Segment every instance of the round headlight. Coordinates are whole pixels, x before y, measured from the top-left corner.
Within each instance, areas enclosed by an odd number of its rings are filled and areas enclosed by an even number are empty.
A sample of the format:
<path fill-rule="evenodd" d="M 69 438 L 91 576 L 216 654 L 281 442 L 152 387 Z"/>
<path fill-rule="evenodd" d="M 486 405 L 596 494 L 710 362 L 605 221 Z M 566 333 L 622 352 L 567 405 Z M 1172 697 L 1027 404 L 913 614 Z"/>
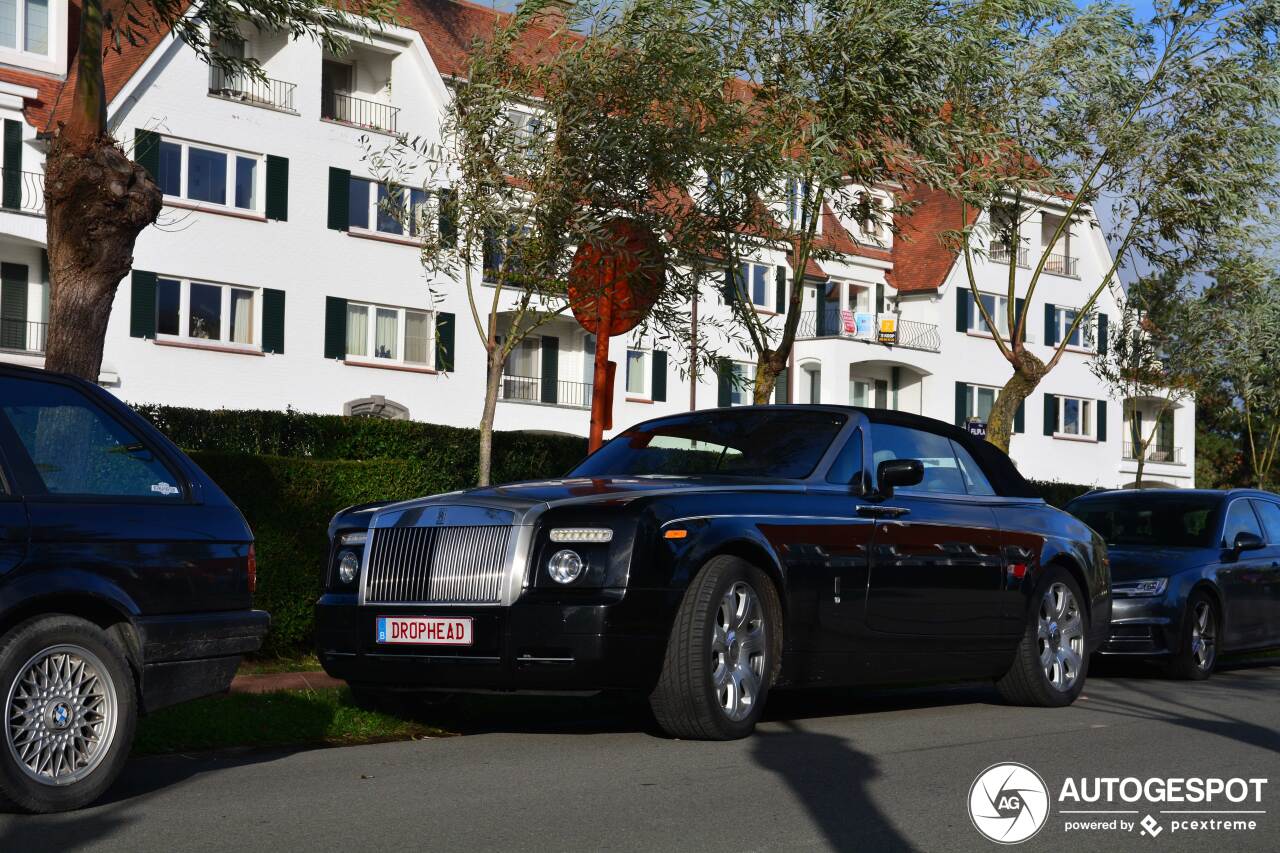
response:
<path fill-rule="evenodd" d="M 354 552 L 348 550 L 341 553 L 339 558 L 338 573 L 339 580 L 345 584 L 349 584 L 354 581 L 358 573 L 360 566 L 360 560 Z"/>
<path fill-rule="evenodd" d="M 553 554 L 548 563 L 548 572 L 553 580 L 562 584 L 568 584 L 573 582 L 581 576 L 585 566 L 584 562 L 578 553 L 569 549 L 564 549 Z"/>

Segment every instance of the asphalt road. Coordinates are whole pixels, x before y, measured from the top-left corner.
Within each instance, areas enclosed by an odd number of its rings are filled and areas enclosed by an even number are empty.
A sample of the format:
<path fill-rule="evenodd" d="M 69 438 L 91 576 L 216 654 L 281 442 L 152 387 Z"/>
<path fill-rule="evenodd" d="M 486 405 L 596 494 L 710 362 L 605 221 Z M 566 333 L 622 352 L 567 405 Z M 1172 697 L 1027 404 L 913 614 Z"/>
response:
<path fill-rule="evenodd" d="M 1005 707 L 991 689 L 979 686 L 873 693 L 777 694 L 756 736 L 733 743 L 675 742 L 653 734 L 644 716 L 603 700 L 530 698 L 463 704 L 453 723 L 467 733 L 463 737 L 335 749 L 136 759 L 102 805 L 79 813 L 48 817 L 0 815 L 0 851 L 237 851 L 598 850 L 999 850 L 978 833 L 968 815 L 968 793 L 978 774 L 994 762 L 1019 761 L 1040 773 L 1056 802 L 1042 829 L 1019 850 L 1280 850 L 1280 664 L 1220 671 L 1208 684 L 1176 683 L 1136 672 L 1090 678 L 1084 698 L 1070 709 L 1048 710 Z M 1212 804 L 1267 812 L 1235 818 L 1256 820 L 1256 830 L 1174 832 L 1168 821 L 1214 817 L 1160 815 L 1173 804 L 1113 804 L 1132 822 L 1150 814 L 1162 821 L 1158 839 L 1119 829 L 1067 830 L 1057 794 L 1067 777 L 1268 777 L 1260 804 Z"/>

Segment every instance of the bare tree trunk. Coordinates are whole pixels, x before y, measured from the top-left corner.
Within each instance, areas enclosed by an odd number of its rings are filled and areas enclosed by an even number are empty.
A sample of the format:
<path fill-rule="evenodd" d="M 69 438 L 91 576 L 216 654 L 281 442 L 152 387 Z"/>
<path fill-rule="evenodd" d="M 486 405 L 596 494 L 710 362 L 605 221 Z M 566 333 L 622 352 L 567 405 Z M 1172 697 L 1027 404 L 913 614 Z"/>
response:
<path fill-rule="evenodd" d="M 1131 418 L 1131 436 L 1136 452 L 1137 467 L 1135 479 L 1135 488 L 1142 489 L 1142 481 L 1145 465 L 1145 458 L 1147 450 L 1147 445 L 1142 438 L 1140 427 L 1134 414 Z M 1158 428 L 1158 419 L 1156 428 Z"/>
<path fill-rule="evenodd" d="M 761 354 L 757 362 L 756 376 L 753 391 L 753 402 L 757 405 L 762 405 L 770 403 L 778 378 L 785 369 L 787 356 L 782 355 L 780 351 L 775 349 Z"/>
<path fill-rule="evenodd" d="M 107 322 L 118 284 L 133 266 L 132 252 L 138 234 L 159 216 L 163 194 L 143 168 L 132 162 L 106 131 L 106 100 L 102 72 L 103 19 L 100 0 L 86 0 L 82 9 L 77 83 L 69 122 L 56 131 L 46 163 L 45 192 L 50 283 L 49 323 L 45 363 L 48 370 L 70 373 L 95 382 L 100 373 Z"/>
<path fill-rule="evenodd" d="M 485 397 L 479 431 L 478 486 L 487 486 L 491 484 L 493 427 L 496 413 L 496 404 L 505 360 L 502 355 L 503 347 L 491 340 L 488 357 Z"/>
<path fill-rule="evenodd" d="M 999 393 L 988 418 L 987 440 L 1008 454 L 1018 408 L 1032 393 L 1047 372 L 1045 364 L 1033 354 L 1020 346 L 1013 353 L 1014 373 Z"/>

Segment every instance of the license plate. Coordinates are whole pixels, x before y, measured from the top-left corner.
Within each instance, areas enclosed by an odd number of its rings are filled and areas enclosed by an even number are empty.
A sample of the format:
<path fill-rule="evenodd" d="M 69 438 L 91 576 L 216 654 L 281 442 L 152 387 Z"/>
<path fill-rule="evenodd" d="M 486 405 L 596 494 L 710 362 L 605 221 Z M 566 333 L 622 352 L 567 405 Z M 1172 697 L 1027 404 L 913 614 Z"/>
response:
<path fill-rule="evenodd" d="M 377 617 L 376 622 L 376 637 L 379 644 L 443 645 L 452 646 L 469 646 L 473 644 L 472 619 L 468 617 Z"/>

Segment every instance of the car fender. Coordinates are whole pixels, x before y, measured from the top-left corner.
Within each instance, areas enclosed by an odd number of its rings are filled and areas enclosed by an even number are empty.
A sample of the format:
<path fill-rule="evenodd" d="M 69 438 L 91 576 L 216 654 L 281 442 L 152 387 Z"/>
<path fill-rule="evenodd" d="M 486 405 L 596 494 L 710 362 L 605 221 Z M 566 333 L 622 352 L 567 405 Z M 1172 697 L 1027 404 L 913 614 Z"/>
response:
<path fill-rule="evenodd" d="M 85 605 L 79 611 L 88 618 L 96 615 L 99 620 L 108 613 L 113 615 L 112 621 L 124 621 L 134 628 L 141 611 L 135 601 L 123 590 L 97 574 L 74 568 L 62 568 L 6 578 L 0 586 L 0 626 L 7 630 L 18 619 L 44 612 L 76 612 L 77 608 L 73 605 L 69 607 L 65 602 L 80 602 Z"/>

